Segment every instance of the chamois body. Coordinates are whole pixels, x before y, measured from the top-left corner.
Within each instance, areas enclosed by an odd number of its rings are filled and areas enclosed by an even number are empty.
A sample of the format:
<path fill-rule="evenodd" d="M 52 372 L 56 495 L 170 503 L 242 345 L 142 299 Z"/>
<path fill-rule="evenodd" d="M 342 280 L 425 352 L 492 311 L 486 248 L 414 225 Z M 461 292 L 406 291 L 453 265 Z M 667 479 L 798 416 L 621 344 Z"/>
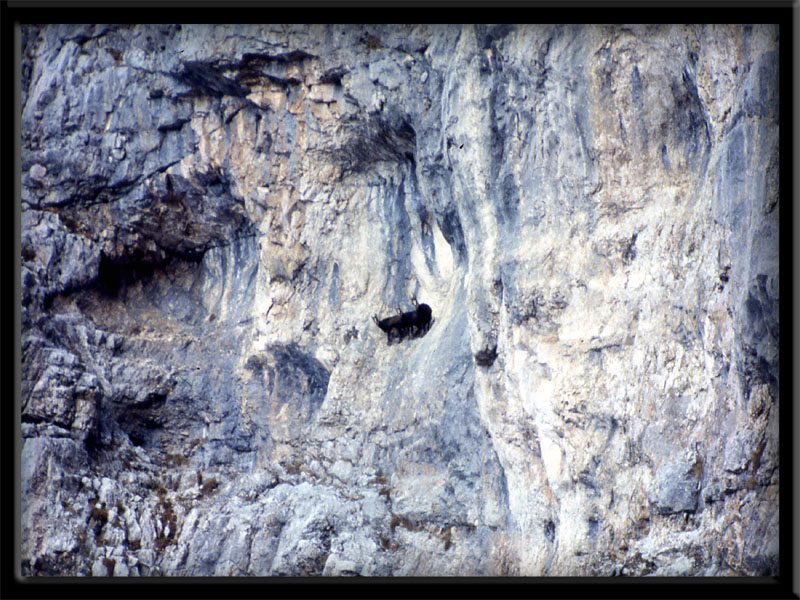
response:
<path fill-rule="evenodd" d="M 415 297 L 412 301 L 416 309 L 408 312 L 403 312 L 398 309 L 398 314 L 379 320 L 375 314 L 373 319 L 380 329 L 387 333 L 387 343 L 391 344 L 393 339 L 398 338 L 401 342 L 404 337 L 410 334 L 415 338 L 428 331 L 432 322 L 432 309 L 426 304 L 417 304 Z"/>

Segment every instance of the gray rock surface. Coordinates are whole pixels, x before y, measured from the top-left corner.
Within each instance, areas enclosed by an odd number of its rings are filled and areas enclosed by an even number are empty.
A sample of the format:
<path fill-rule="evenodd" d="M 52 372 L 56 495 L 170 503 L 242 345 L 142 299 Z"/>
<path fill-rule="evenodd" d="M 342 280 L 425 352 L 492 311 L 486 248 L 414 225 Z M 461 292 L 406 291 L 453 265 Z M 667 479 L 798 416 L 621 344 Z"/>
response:
<path fill-rule="evenodd" d="M 778 32 L 772 26 L 209 26 L 25 25 L 22 29 L 22 574 L 27 575 L 147 576 L 154 575 L 776 575 L 778 560 Z M 371 319 L 409 310 L 414 297 L 434 308 L 431 330 L 390 345 Z"/>

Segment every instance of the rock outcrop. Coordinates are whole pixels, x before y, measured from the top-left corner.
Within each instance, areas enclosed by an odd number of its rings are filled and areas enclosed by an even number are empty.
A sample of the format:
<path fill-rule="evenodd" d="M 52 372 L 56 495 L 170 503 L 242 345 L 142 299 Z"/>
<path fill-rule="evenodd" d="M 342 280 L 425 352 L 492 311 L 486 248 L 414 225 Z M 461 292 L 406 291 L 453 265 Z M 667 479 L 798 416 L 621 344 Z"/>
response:
<path fill-rule="evenodd" d="M 22 575 L 776 575 L 778 567 L 778 29 L 771 26 L 26 26 L 22 27 L 22 549 Z M 410 310 L 413 297 L 433 308 L 431 328 L 391 344 L 371 319 Z"/>

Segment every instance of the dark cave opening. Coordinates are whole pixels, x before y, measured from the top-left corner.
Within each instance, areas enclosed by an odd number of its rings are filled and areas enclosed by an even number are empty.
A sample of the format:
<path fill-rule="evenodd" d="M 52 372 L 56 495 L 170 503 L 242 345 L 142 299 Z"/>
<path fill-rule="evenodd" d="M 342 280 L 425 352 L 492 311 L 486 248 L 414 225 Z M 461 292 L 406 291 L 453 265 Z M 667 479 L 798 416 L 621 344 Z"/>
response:
<path fill-rule="evenodd" d="M 98 270 L 97 287 L 107 298 L 119 298 L 124 292 L 127 286 L 136 281 L 151 278 L 155 272 L 156 264 L 143 260 L 120 261 L 114 260 L 103 254 L 101 258 Z"/>

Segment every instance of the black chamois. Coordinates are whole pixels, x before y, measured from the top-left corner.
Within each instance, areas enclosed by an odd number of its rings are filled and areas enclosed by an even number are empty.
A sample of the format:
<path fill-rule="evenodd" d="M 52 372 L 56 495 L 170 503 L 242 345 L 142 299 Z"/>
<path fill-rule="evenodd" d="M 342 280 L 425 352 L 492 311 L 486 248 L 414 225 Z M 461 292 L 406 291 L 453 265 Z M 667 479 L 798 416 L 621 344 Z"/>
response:
<path fill-rule="evenodd" d="M 393 337 L 401 337 L 400 328 L 403 313 L 398 308 L 398 314 L 379 320 L 378 320 L 377 315 L 373 315 L 373 319 L 380 329 L 387 333 L 387 341 L 390 345 Z"/>
<path fill-rule="evenodd" d="M 432 322 L 432 309 L 426 304 L 418 304 L 416 298 L 412 298 L 412 302 L 416 309 L 408 312 L 402 312 L 398 307 L 398 314 L 379 320 L 375 314 L 373 319 L 380 329 L 387 333 L 387 343 L 390 344 L 395 337 L 401 340 L 410 334 L 414 337 L 417 337 L 429 330 Z"/>

